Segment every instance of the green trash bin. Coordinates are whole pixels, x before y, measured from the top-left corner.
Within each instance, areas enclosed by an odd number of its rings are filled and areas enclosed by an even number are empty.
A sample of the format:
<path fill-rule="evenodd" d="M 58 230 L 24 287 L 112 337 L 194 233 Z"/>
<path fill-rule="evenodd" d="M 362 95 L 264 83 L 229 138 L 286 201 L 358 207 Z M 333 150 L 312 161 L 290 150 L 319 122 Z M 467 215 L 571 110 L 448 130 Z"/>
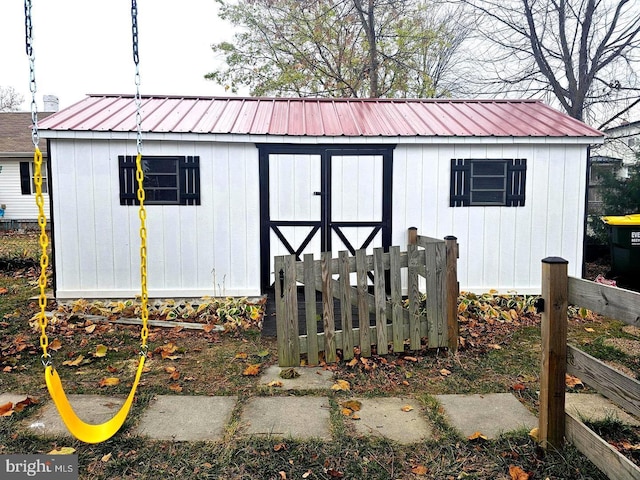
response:
<path fill-rule="evenodd" d="M 640 276 L 640 214 L 633 214 L 622 216 L 609 216 L 601 217 L 602 221 L 608 225 L 611 257 L 611 262 L 612 274 L 615 276 L 626 276 L 635 275 Z"/>

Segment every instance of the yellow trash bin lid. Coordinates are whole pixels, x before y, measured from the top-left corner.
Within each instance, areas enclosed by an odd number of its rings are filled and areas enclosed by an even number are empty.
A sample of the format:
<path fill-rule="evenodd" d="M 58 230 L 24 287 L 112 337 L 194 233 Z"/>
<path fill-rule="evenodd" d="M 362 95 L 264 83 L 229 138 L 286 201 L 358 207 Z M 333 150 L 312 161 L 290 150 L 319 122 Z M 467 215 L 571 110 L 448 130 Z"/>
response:
<path fill-rule="evenodd" d="M 606 216 L 600 218 L 609 225 L 634 226 L 640 226 L 640 214 L 629 214 L 631 215 L 619 216 Z"/>

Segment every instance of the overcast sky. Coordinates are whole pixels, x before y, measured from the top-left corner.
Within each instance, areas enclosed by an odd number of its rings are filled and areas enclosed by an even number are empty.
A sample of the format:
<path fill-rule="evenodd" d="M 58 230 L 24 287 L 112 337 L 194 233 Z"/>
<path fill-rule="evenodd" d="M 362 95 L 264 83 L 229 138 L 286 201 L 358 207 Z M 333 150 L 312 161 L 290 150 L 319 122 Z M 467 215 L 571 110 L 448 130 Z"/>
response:
<path fill-rule="evenodd" d="M 34 47 L 36 61 L 37 103 L 41 111 L 43 94 L 59 96 L 60 108 L 68 107 L 90 93 L 132 94 L 135 90 L 131 38 L 131 0 L 32 0 Z M 138 0 L 139 51 L 142 94 L 191 95 L 225 95 L 224 88 L 202 78 L 218 64 L 210 48 L 211 44 L 232 38 L 230 27 L 216 16 L 217 7 L 214 0 Z M 26 98 L 21 110 L 27 110 L 31 97 L 29 90 L 29 65 L 25 50 L 24 0 L 0 0 L 0 86 L 14 88 Z"/>

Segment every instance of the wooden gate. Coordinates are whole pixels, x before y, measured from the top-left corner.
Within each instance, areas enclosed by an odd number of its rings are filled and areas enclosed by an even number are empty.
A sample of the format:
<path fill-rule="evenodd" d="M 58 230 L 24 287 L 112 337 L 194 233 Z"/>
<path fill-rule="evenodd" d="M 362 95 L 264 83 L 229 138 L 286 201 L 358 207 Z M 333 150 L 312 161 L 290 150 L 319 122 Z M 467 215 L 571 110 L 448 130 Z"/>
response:
<path fill-rule="evenodd" d="M 303 261 L 296 261 L 295 255 L 275 256 L 275 291 L 279 366 L 300 366 L 300 354 L 306 354 L 308 365 L 318 364 L 320 352 L 324 352 L 324 360 L 329 363 L 337 361 L 337 350 L 342 350 L 343 359 L 348 360 L 354 357 L 354 347 L 358 346 L 363 357 L 371 356 L 371 347 L 375 344 L 378 355 L 404 351 L 407 338 L 411 350 L 421 349 L 421 339 L 426 337 L 428 348 L 447 347 L 455 352 L 458 341 L 457 304 L 458 289 L 457 276 L 457 243 L 455 237 L 447 237 L 445 241 L 417 235 L 410 229 L 410 242 L 405 253 L 397 246 L 392 246 L 386 254 L 383 248 L 375 248 L 372 255 L 366 255 L 366 250 L 357 250 L 353 257 L 346 251 L 339 252 L 338 258 L 332 258 L 330 252 L 323 253 L 318 261 L 310 254 L 304 255 Z M 299 335 L 298 284 L 303 284 L 306 335 Z M 342 330 L 335 330 L 334 299 L 338 301 Z M 318 313 L 316 305 L 316 292 L 322 292 L 322 311 Z M 322 331 L 318 334 L 318 320 L 320 314 L 323 326 Z M 354 317 L 359 325 L 354 328 Z"/>

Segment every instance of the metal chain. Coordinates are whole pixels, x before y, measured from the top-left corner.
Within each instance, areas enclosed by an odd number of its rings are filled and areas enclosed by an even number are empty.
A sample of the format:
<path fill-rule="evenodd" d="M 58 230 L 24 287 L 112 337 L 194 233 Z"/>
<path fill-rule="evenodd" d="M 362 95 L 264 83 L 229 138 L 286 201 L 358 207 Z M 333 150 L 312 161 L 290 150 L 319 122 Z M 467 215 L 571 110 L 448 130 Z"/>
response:
<path fill-rule="evenodd" d="M 147 345 L 148 331 L 148 301 L 147 278 L 147 247 L 146 210 L 144 206 L 145 197 L 144 182 L 144 172 L 142 164 L 142 132 L 141 125 L 142 121 L 141 106 L 139 60 L 138 45 L 137 4 L 136 0 L 132 0 L 131 14 L 132 18 L 132 41 L 133 57 L 135 68 L 135 80 L 136 90 L 135 95 L 136 117 L 136 140 L 137 154 L 136 161 L 137 197 L 139 202 L 140 236 L 140 264 L 141 286 L 141 317 L 142 321 L 141 338 L 141 348 L 140 355 L 146 356 L 148 348 Z"/>
<path fill-rule="evenodd" d="M 42 363 L 46 366 L 51 365 L 51 357 L 48 351 L 48 337 L 46 333 L 48 322 L 46 314 L 47 299 L 46 292 L 47 281 L 46 270 L 49 264 L 48 250 L 49 240 L 46 230 L 47 221 L 44 209 L 44 198 L 42 190 L 42 167 L 43 159 L 42 154 L 38 146 L 39 140 L 36 97 L 37 87 L 35 75 L 35 56 L 33 50 L 32 0 L 25 0 L 25 37 L 26 53 L 29 59 L 30 73 L 31 108 L 32 128 L 32 140 L 34 147 L 34 180 L 36 193 L 35 198 L 38 209 L 38 224 L 40 228 L 39 245 L 41 250 L 40 259 L 40 273 L 38 281 L 39 292 L 38 299 L 39 308 L 38 321 L 40 328 L 40 344 L 42 351 Z"/>

